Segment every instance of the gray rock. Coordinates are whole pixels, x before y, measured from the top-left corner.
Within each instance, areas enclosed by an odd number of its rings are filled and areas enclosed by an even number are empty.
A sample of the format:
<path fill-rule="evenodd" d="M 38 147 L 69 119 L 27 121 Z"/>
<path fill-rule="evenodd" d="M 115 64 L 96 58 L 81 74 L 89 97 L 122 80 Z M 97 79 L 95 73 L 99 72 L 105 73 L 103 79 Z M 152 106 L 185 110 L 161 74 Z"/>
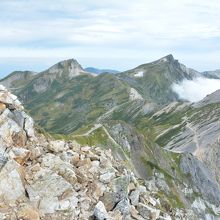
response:
<path fill-rule="evenodd" d="M 93 216 L 94 216 L 96 220 L 107 220 L 109 216 L 108 215 L 108 214 L 104 205 L 100 200 L 96 205 L 94 211 Z"/>
<path fill-rule="evenodd" d="M 142 193 L 146 193 L 146 187 L 142 186 L 139 186 L 136 190 L 132 191 L 129 197 L 131 201 L 131 204 L 135 206 L 139 203 L 139 198 Z"/>
<path fill-rule="evenodd" d="M 102 198 L 101 196 L 101 201 L 103 202 L 105 206 L 107 211 L 111 211 L 120 200 L 119 195 L 118 197 L 117 193 L 113 192 L 105 192 L 103 196 Z"/>
<path fill-rule="evenodd" d="M 13 160 L 9 160 L 2 169 L 0 173 L 0 197 L 3 197 L 6 202 L 14 202 L 20 199 L 24 199 L 25 197 L 25 189 L 23 183 L 23 176 L 21 176 L 20 171 L 21 168 L 20 165 Z"/>
<path fill-rule="evenodd" d="M 129 199 L 124 199 L 120 201 L 117 205 L 114 210 L 119 210 L 123 216 L 124 214 L 125 216 L 129 214 L 130 208 L 130 206 Z"/>
<path fill-rule="evenodd" d="M 182 156 L 180 163 L 180 168 L 183 172 L 189 176 L 190 176 L 194 189 L 195 190 L 197 189 L 202 195 L 203 197 L 212 203 L 216 204 L 218 207 L 220 204 L 220 189 L 218 184 L 214 178 L 210 175 L 210 172 L 208 168 L 200 161 L 196 159 L 193 155 L 189 154 L 186 154 Z"/>
<path fill-rule="evenodd" d="M 137 207 L 137 209 L 139 213 L 143 218 L 148 219 L 156 219 L 158 218 L 160 214 L 160 210 L 159 210 L 152 208 L 149 206 L 142 203 L 139 203 Z"/>
<path fill-rule="evenodd" d="M 118 198 L 121 200 L 125 198 L 128 198 L 128 189 L 129 181 L 130 181 L 128 176 L 121 176 L 113 180 L 113 190 L 116 194 L 117 193 Z"/>

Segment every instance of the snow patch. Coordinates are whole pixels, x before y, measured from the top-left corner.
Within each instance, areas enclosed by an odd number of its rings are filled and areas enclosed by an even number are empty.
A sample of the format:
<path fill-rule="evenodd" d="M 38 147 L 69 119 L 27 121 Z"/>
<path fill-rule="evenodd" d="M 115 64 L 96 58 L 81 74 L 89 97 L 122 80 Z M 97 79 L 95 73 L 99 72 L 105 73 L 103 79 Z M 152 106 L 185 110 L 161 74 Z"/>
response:
<path fill-rule="evenodd" d="M 165 57 L 161 59 L 161 62 L 167 62 L 168 61 L 166 57 Z"/>
<path fill-rule="evenodd" d="M 134 77 L 143 77 L 144 73 L 144 71 L 140 71 L 136 73 L 135 72 Z"/>

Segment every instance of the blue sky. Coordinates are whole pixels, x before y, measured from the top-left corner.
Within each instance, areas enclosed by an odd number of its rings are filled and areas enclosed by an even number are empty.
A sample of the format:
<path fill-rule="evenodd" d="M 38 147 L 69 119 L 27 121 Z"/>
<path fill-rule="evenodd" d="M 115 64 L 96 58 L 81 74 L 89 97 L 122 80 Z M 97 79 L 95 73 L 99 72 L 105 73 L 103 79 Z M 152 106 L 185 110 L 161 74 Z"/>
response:
<path fill-rule="evenodd" d="M 220 0 L 214 0 L 210 1 L 204 0 L 134 0 L 60 0 L 1 0 L 0 3 L 0 78 L 15 70 L 31 70 L 40 71 L 61 60 L 71 58 L 76 58 L 84 67 L 89 66 L 93 66 L 101 68 L 109 68 L 121 70 L 125 70 L 136 66 L 159 58 L 171 53 L 183 63 L 190 67 L 200 70 L 211 70 L 220 68 L 220 13 Z"/>

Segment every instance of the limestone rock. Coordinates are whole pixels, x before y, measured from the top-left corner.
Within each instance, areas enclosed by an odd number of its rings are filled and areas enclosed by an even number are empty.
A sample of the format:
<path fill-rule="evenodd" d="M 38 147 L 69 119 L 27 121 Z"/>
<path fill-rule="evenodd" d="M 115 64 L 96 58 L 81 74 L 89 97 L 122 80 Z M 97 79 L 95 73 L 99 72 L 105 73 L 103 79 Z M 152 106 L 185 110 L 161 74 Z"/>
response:
<path fill-rule="evenodd" d="M 15 161 L 21 165 L 23 165 L 27 160 L 28 158 L 29 160 L 30 154 L 31 154 L 29 150 L 23 148 L 19 148 L 15 147 L 10 151 L 9 156 L 10 158 L 15 160 Z"/>
<path fill-rule="evenodd" d="M 158 218 L 160 214 L 160 210 L 159 210 L 152 208 L 149 206 L 142 203 L 139 203 L 137 207 L 137 209 L 141 216 L 146 219 L 150 219 L 154 220 L 158 219 Z"/>
<path fill-rule="evenodd" d="M 108 214 L 104 205 L 100 200 L 96 205 L 94 211 L 93 216 L 94 214 L 95 219 L 100 220 L 107 220 L 108 218 Z"/>
<path fill-rule="evenodd" d="M 55 140 L 57 141 L 50 141 L 49 147 L 49 151 L 50 149 L 51 151 L 56 153 L 61 152 L 62 152 L 68 149 L 68 148 L 65 142 L 60 140 Z"/>
<path fill-rule="evenodd" d="M 3 198 L 5 202 L 6 201 L 10 203 L 11 202 L 13 203 L 21 199 L 25 199 L 25 189 L 23 183 L 23 179 L 21 167 L 18 163 L 13 160 L 9 160 L 2 169 L 0 173 L 0 198 Z"/>
<path fill-rule="evenodd" d="M 115 173 L 113 172 L 107 172 L 103 174 L 100 176 L 100 181 L 104 183 L 109 183 L 114 179 L 115 175 Z"/>
<path fill-rule="evenodd" d="M 43 170 L 41 170 L 35 174 L 36 181 L 30 186 L 26 186 L 27 191 L 30 198 L 30 200 L 37 208 L 37 204 L 39 204 L 39 209 L 44 213 L 53 213 L 57 210 L 62 210 L 73 209 L 76 205 L 75 201 L 72 201 L 73 195 L 73 190 L 71 184 L 66 181 L 60 176 L 55 173 L 54 173 L 49 170 L 41 169 Z M 64 193 L 65 197 L 63 198 Z"/>
<path fill-rule="evenodd" d="M 40 220 L 39 212 L 37 210 L 30 206 L 26 205 L 26 206 L 20 208 L 19 212 L 18 210 L 18 215 L 17 215 L 19 219 L 26 220 Z"/>

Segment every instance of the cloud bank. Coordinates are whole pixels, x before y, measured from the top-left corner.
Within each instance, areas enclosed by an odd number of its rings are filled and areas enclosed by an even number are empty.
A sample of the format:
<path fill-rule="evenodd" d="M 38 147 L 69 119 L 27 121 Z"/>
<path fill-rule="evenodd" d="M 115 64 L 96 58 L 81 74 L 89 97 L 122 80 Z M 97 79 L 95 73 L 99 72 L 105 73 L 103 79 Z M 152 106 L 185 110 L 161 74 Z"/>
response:
<path fill-rule="evenodd" d="M 172 87 L 173 91 L 177 93 L 179 97 L 179 98 L 190 101 L 191 102 L 196 102 L 202 100 L 203 98 L 219 89 L 220 89 L 220 79 L 211 79 L 199 77 L 200 78 L 196 78 L 193 80 L 184 80 L 179 84 L 173 84 Z"/>
<path fill-rule="evenodd" d="M 26 60 L 26 58 L 48 58 L 55 57 L 60 59 L 77 58 L 81 63 L 90 58 L 95 58 L 92 63 L 85 62 L 88 66 L 95 65 L 101 68 L 116 68 L 120 70 L 124 70 L 132 68 L 137 65 L 157 59 L 171 53 L 183 63 L 195 69 L 202 71 L 219 68 L 220 44 L 220 0 L 214 0 L 210 1 L 204 0 L 165 0 L 135 0 L 137 1 L 117 0 L 106 1 L 100 0 L 62 0 L 58 1 L 50 0 L 0 0 L 0 26 L 1 30 L 0 39 L 0 59 L 5 58 L 12 58 L 14 63 L 16 58 Z M 5 72 L 4 66 L 0 65 L 0 71 Z M 117 60 L 123 58 L 123 62 Z M 19 68 L 19 61 L 17 65 Z"/>

